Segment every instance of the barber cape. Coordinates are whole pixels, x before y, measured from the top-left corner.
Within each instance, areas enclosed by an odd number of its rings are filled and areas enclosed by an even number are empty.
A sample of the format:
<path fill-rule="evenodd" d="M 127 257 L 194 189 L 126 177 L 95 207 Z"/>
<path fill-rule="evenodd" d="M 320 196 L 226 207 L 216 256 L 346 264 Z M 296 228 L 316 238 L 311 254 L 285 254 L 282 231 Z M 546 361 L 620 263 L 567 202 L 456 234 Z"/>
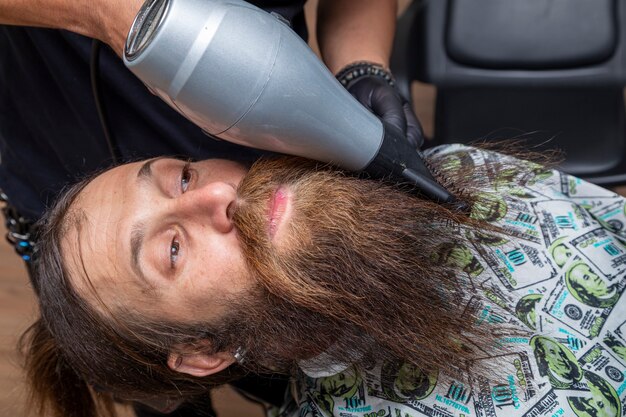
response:
<path fill-rule="evenodd" d="M 360 373 L 350 366 L 335 367 L 325 374 L 308 373 L 304 363 L 292 390 L 292 401 L 273 414 L 278 416 L 407 417 L 417 416 L 458 417 L 555 417 L 626 416 L 626 297 L 622 296 L 626 282 L 626 200 L 617 194 L 558 171 L 496 153 L 458 145 L 437 147 L 427 152 L 429 158 L 443 158 L 443 172 L 464 168 L 490 180 L 484 188 L 486 205 L 472 215 L 499 226 L 507 233 L 500 236 L 472 232 L 470 246 L 452 242 L 449 248 L 439 248 L 438 257 L 452 256 L 476 292 L 459 301 L 470 307 L 479 303 L 479 319 L 489 322 L 495 328 L 523 327 L 529 336 L 501 337 L 505 353 L 479 358 L 470 367 L 468 381 L 461 381 L 439 373 L 425 374 L 413 366 L 399 362 L 365 364 Z M 472 366 L 492 365 L 496 376 L 488 380 L 470 376 Z"/>

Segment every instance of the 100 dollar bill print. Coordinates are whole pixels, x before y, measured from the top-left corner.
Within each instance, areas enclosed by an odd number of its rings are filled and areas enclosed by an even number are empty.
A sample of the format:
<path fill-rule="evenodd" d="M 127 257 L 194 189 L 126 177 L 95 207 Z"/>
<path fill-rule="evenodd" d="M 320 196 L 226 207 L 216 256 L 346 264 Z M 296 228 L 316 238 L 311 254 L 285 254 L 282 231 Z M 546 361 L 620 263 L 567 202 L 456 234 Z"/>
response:
<path fill-rule="evenodd" d="M 535 212 L 539 219 L 541 231 L 545 241 L 546 246 L 548 246 L 561 237 L 567 237 L 576 235 L 588 228 L 594 223 L 590 214 L 579 205 L 568 200 L 545 200 L 531 203 Z"/>
<path fill-rule="evenodd" d="M 621 318 L 617 325 L 614 326 L 614 328 L 610 329 L 605 333 L 603 341 L 606 346 L 612 351 L 616 358 L 622 361 L 626 366 L 626 313 L 619 317 Z"/>
<path fill-rule="evenodd" d="M 539 244 L 543 244 L 543 238 L 541 230 L 538 224 L 538 219 L 530 205 L 525 201 L 511 196 L 488 192 L 478 193 L 478 202 L 472 207 L 471 217 L 478 220 L 498 225 L 502 230 L 504 235 L 518 239 L 522 239 Z"/>
<path fill-rule="evenodd" d="M 401 361 L 386 361 L 369 369 L 361 370 L 362 374 L 355 373 L 355 369 L 349 369 L 341 374 L 315 379 L 308 379 L 309 383 L 302 395 L 298 416 L 303 417 L 307 416 L 378 417 L 392 416 L 467 417 L 476 415 L 473 408 L 473 397 L 469 385 L 441 376 L 437 372 L 427 373 L 415 366 Z"/>
<path fill-rule="evenodd" d="M 538 368 L 539 374 L 547 379 L 549 383 L 553 388 L 560 389 L 568 389 L 575 388 L 580 386 L 584 387 L 583 378 L 583 371 L 579 364 L 573 352 L 567 347 L 558 341 L 551 337 L 543 336 L 534 336 L 530 341 L 530 345 L 533 350 L 533 354 Z"/>
<path fill-rule="evenodd" d="M 368 395 L 372 398 L 382 399 L 387 404 L 391 404 L 388 410 L 391 415 L 409 415 L 451 417 L 457 417 L 474 415 L 471 399 L 471 392 L 466 385 L 441 375 L 437 372 L 424 372 L 416 366 L 399 361 L 386 361 L 382 366 L 371 369 L 372 375 L 368 380 L 380 382 L 368 385 Z"/>
<path fill-rule="evenodd" d="M 623 292 L 626 285 L 625 279 L 620 279 L 615 282 L 610 282 L 586 261 L 577 256 L 567 269 L 564 275 L 560 277 L 549 295 L 544 308 L 545 312 L 557 320 L 575 330 L 585 337 L 594 338 L 598 336 L 607 319 L 615 307 Z"/>
<path fill-rule="evenodd" d="M 626 365 L 626 342 L 621 338 L 620 338 L 610 331 L 606 331 L 604 335 L 603 340 L 604 345 L 608 347 L 616 358 L 621 361 L 622 364 Z"/>
<path fill-rule="evenodd" d="M 509 241 L 501 246 L 477 246 L 476 249 L 482 256 L 484 260 L 503 285 L 510 291 L 517 290 L 531 286 L 536 286 L 538 283 L 552 279 L 556 277 L 558 273 L 557 269 L 547 255 L 532 245 L 519 242 Z"/>
<path fill-rule="evenodd" d="M 598 416 L 613 417 L 621 417 L 624 415 L 622 402 L 616 390 L 603 378 L 598 375 L 591 372 L 585 371 L 584 375 L 588 390 L 577 392 L 567 396 L 567 401 L 574 415 L 578 417 L 594 417 Z"/>
<path fill-rule="evenodd" d="M 626 206 L 623 198 L 620 197 L 613 200 L 605 201 L 590 209 L 590 213 L 602 224 L 608 229 L 623 239 L 626 238 Z"/>
<path fill-rule="evenodd" d="M 498 376 L 490 379 L 480 377 L 476 382 L 477 392 L 475 398 L 476 415 L 482 417 L 516 417 L 524 415 L 536 402 L 539 396 L 550 389 L 547 383 L 537 384 L 538 371 L 526 352 L 519 352 L 506 355 L 482 359 L 476 362 L 475 366 L 485 366 L 484 361 L 498 365 Z"/>
<path fill-rule="evenodd" d="M 589 208 L 596 207 L 596 202 L 600 202 L 603 206 L 608 201 L 622 198 L 619 195 L 609 190 L 564 173 L 559 173 L 561 188 L 560 190 L 563 195 L 568 197 Z"/>
<path fill-rule="evenodd" d="M 581 257 L 585 258 L 590 267 L 593 267 L 597 274 L 602 275 L 608 283 L 614 282 L 619 278 L 623 278 L 626 267 L 626 247 L 615 237 L 605 229 L 601 228 L 597 228 L 575 238 L 570 241 L 570 245 L 575 248 Z"/>
<path fill-rule="evenodd" d="M 623 366 L 613 354 L 613 353 L 600 344 L 597 343 L 584 353 L 579 360 L 580 365 L 585 370 L 593 373 L 604 379 L 614 388 L 616 392 L 621 393 L 626 390 L 626 378 Z"/>

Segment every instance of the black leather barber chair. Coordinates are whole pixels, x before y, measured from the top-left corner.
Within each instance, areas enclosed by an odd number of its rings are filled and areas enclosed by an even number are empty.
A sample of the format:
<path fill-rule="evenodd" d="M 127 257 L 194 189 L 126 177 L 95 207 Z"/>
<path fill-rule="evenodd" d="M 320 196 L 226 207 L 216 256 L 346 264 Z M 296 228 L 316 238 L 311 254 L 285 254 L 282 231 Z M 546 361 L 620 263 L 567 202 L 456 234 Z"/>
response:
<path fill-rule="evenodd" d="M 410 82 L 415 79 L 437 86 L 434 144 L 525 137 L 525 143 L 533 149 L 558 148 L 564 151 L 565 159 L 560 168 L 599 184 L 610 185 L 626 182 L 626 158 L 623 87 L 626 83 L 626 0 L 415 0 L 400 18 L 391 65 L 402 93 L 410 99 Z"/>

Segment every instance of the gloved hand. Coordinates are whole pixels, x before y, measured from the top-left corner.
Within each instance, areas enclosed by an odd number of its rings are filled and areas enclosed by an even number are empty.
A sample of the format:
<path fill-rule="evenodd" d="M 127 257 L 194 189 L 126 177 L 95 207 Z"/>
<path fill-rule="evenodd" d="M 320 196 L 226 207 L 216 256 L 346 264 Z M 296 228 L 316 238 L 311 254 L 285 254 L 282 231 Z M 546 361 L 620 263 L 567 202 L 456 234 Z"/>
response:
<path fill-rule="evenodd" d="M 369 63 L 359 63 L 348 66 L 337 74 L 337 78 L 357 100 L 384 121 L 404 134 L 408 142 L 416 148 L 420 148 L 424 143 L 423 131 L 421 125 L 412 109 L 411 105 L 398 91 L 393 85 L 393 79 L 390 73 L 378 65 Z"/>

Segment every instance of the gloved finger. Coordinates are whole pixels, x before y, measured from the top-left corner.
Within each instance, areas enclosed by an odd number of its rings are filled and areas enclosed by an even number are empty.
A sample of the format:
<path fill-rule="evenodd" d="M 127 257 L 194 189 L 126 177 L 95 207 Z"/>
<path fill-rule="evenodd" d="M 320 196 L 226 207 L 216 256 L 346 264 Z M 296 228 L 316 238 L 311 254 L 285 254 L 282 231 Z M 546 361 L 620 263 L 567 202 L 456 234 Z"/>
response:
<path fill-rule="evenodd" d="M 381 86 L 374 91 L 371 98 L 371 108 L 373 112 L 381 118 L 388 124 L 392 126 L 406 136 L 407 132 L 407 121 L 401 97 L 393 89 L 393 87 L 385 85 L 386 86 Z"/>
<path fill-rule="evenodd" d="M 413 146 L 418 149 L 422 147 L 424 143 L 424 137 L 423 130 L 421 124 L 415 114 L 410 103 L 406 101 L 403 106 L 405 115 L 407 128 L 406 129 L 406 136 L 409 143 Z"/>

